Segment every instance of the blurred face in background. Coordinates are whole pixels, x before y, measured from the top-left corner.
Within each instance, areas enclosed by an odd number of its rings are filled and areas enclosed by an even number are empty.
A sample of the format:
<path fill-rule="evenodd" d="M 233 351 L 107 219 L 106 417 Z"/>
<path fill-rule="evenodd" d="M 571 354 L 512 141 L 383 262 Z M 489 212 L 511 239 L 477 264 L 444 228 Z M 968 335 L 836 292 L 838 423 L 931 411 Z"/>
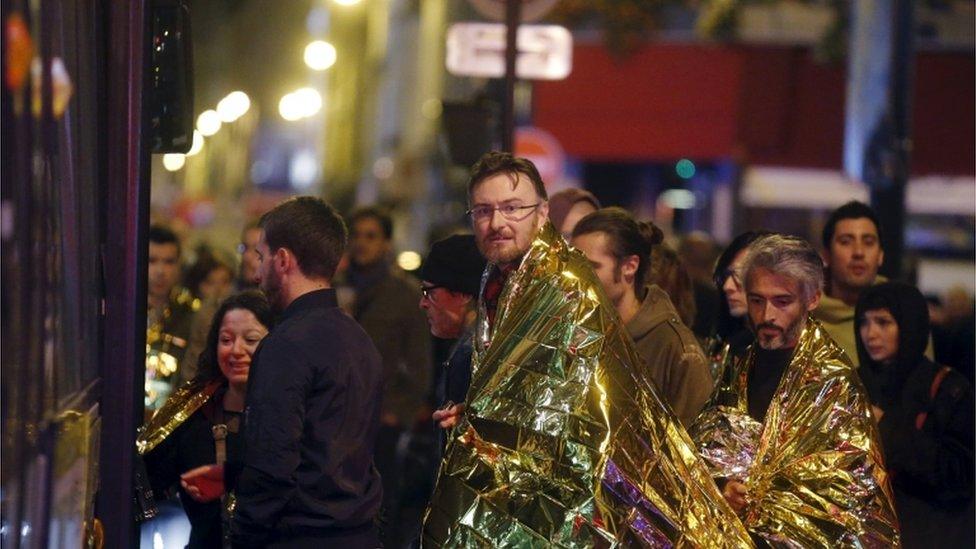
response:
<path fill-rule="evenodd" d="M 222 320 L 218 336 L 217 353 L 218 365 L 222 374 L 233 385 L 244 386 L 247 382 L 252 356 L 262 338 L 266 336 L 268 332 L 265 326 L 261 324 L 250 310 L 242 308 L 227 310 Z"/>
<path fill-rule="evenodd" d="M 199 286 L 199 292 L 204 299 L 216 301 L 222 301 L 231 293 L 233 280 L 231 271 L 228 267 L 221 265 L 209 272 Z"/>
<path fill-rule="evenodd" d="M 873 285 L 884 256 L 876 226 L 869 218 L 856 218 L 854 219 L 842 219 L 836 223 L 835 230 L 825 262 L 828 267 L 832 289 L 837 288 L 841 290 L 858 290 Z"/>
<path fill-rule="evenodd" d="M 392 249 L 391 243 L 384 234 L 382 226 L 379 220 L 373 217 L 366 216 L 360 218 L 353 223 L 351 228 L 348 248 L 350 261 L 354 266 L 363 267 L 373 265 L 383 260 Z"/>
<path fill-rule="evenodd" d="M 763 268 L 757 268 L 752 270 L 746 282 L 749 322 L 761 348 L 771 350 L 795 347 L 805 324 L 808 311 L 813 310 L 819 303 L 820 296 L 819 292 L 808 302 L 804 302 L 801 295 L 799 282 L 793 279 Z"/>
<path fill-rule="evenodd" d="M 250 284 L 253 281 L 260 265 L 260 261 L 256 249 L 260 241 L 262 230 L 259 228 L 252 228 L 245 231 L 242 236 L 242 240 L 238 248 L 241 258 L 240 271 L 239 276 L 240 280 Z"/>
<path fill-rule="evenodd" d="M 473 296 L 459 292 L 455 292 L 423 280 L 421 288 L 422 294 L 419 306 L 426 314 L 432 335 L 444 339 L 454 339 L 460 337 L 464 329 L 465 319 Z"/>
<path fill-rule="evenodd" d="M 899 328 L 897 322 L 888 309 L 876 309 L 863 312 L 863 316 L 859 321 L 859 334 L 866 351 L 873 361 L 883 364 L 889 364 L 896 358 L 899 348 Z"/>
<path fill-rule="evenodd" d="M 514 181 L 512 174 L 500 173 L 479 182 L 471 191 L 471 217 L 477 245 L 483 256 L 490 262 L 502 265 L 514 262 L 522 257 L 529 249 L 538 232 L 547 220 L 549 204 L 537 194 L 534 187 L 527 177 L 521 174 Z"/>
<path fill-rule="evenodd" d="M 148 292 L 150 297 L 160 301 L 166 300 L 177 283 L 179 278 L 179 258 L 180 254 L 178 246 L 174 243 L 155 243 L 150 241 L 148 251 Z"/>
<path fill-rule="evenodd" d="M 583 217 L 598 210 L 589 202 L 584 200 L 574 203 L 567 213 L 560 227 L 556 229 L 568 240 L 569 240 L 576 225 Z"/>
<path fill-rule="evenodd" d="M 742 283 L 742 265 L 747 254 L 747 249 L 744 249 L 737 254 L 729 265 L 726 271 L 726 277 L 721 289 L 728 304 L 730 315 L 735 318 L 741 318 L 745 316 L 747 312 L 747 308 L 746 293 Z"/>

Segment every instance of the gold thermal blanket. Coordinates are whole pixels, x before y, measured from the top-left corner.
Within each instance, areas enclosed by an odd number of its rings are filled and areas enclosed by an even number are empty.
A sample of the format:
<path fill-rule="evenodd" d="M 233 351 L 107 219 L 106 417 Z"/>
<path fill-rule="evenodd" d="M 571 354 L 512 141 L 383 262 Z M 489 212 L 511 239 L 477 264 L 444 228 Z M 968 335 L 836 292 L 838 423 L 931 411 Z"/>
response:
<path fill-rule="evenodd" d="M 898 527 L 889 480 L 884 468 L 880 439 L 870 413 L 867 394 L 849 360 L 816 320 L 810 317 L 778 385 L 762 425 L 747 414 L 747 375 L 756 358 L 754 347 L 746 354 L 689 431 L 717 481 L 733 479 L 746 483 L 748 492 L 743 521 L 751 533 L 779 547 L 898 547 Z"/>
<path fill-rule="evenodd" d="M 466 414 L 452 432 L 424 526 L 423 542 L 426 547 L 736 547 L 751 546 L 750 538 L 721 495 L 685 431 L 643 372 L 639 356 L 583 254 L 570 248 L 548 223 L 504 285 L 493 329 L 489 329 L 484 309 L 479 314 Z"/>
<path fill-rule="evenodd" d="M 180 425 L 209 400 L 221 384 L 219 380 L 204 384 L 189 382 L 182 386 L 168 398 L 163 405 L 139 431 L 136 443 L 138 454 L 143 455 L 149 452 L 170 435 Z"/>

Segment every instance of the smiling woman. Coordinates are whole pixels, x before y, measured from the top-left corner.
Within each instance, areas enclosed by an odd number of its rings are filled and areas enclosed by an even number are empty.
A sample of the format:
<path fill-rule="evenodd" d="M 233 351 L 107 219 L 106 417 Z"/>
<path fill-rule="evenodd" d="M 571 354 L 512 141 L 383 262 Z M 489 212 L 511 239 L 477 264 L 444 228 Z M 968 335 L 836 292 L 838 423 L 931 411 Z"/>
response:
<path fill-rule="evenodd" d="M 244 404 L 244 397 L 252 355 L 270 327 L 273 319 L 270 307 L 265 297 L 257 291 L 248 291 L 232 296 L 223 302 L 215 315 L 208 336 L 207 345 L 200 358 L 197 376 L 173 394 L 140 432 L 136 447 L 144 459 L 152 494 L 158 499 L 164 498 L 178 482 L 180 474 L 202 465 L 240 460 L 242 451 L 239 431 Z M 180 488 L 179 495 L 192 527 L 188 547 L 220 547 L 224 538 L 224 521 L 229 519 L 229 506 L 233 496 L 209 503 L 197 503 Z"/>

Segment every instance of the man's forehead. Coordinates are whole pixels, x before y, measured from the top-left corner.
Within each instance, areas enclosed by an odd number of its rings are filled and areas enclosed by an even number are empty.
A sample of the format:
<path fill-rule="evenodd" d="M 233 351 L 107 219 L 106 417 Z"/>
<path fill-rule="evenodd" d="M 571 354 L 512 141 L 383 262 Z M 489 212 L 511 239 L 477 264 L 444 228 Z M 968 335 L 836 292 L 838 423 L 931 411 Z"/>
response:
<path fill-rule="evenodd" d="M 761 296 L 767 298 L 790 296 L 797 297 L 800 292 L 800 285 L 799 281 L 789 276 L 782 274 L 773 272 L 763 268 L 759 268 L 752 271 L 747 281 L 746 288 L 748 294 Z"/>
<path fill-rule="evenodd" d="M 175 243 L 169 242 L 158 243 L 150 241 L 149 244 L 149 253 L 157 255 L 168 255 L 179 256 L 179 248 Z"/>
<path fill-rule="evenodd" d="M 834 238 L 844 235 L 878 235 L 877 227 L 870 218 L 863 217 L 861 218 L 848 218 L 838 221 L 835 228 Z"/>
<path fill-rule="evenodd" d="M 471 194 L 472 201 L 476 201 L 486 199 L 488 194 L 495 195 L 493 198 L 500 201 L 537 198 L 537 194 L 534 186 L 527 176 L 518 172 L 510 173 L 504 172 L 490 176 L 479 182 L 473 188 Z"/>

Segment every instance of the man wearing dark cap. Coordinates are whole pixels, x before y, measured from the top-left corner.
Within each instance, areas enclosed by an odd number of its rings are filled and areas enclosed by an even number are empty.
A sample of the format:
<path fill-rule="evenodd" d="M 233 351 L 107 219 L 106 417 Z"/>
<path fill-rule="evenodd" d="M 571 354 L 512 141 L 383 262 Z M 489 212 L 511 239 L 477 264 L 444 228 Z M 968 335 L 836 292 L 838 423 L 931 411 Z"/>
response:
<path fill-rule="evenodd" d="M 446 407 L 464 402 L 470 381 L 470 369 L 472 349 L 471 336 L 476 314 L 477 297 L 481 279 L 486 263 L 479 251 L 472 235 L 454 235 L 434 243 L 421 271 L 423 297 L 420 301 L 420 308 L 426 313 L 432 335 L 439 338 L 457 340 L 443 365 L 444 369 L 438 376 L 437 400 Z M 439 422 L 444 410 L 434 412 L 433 419 Z"/>

